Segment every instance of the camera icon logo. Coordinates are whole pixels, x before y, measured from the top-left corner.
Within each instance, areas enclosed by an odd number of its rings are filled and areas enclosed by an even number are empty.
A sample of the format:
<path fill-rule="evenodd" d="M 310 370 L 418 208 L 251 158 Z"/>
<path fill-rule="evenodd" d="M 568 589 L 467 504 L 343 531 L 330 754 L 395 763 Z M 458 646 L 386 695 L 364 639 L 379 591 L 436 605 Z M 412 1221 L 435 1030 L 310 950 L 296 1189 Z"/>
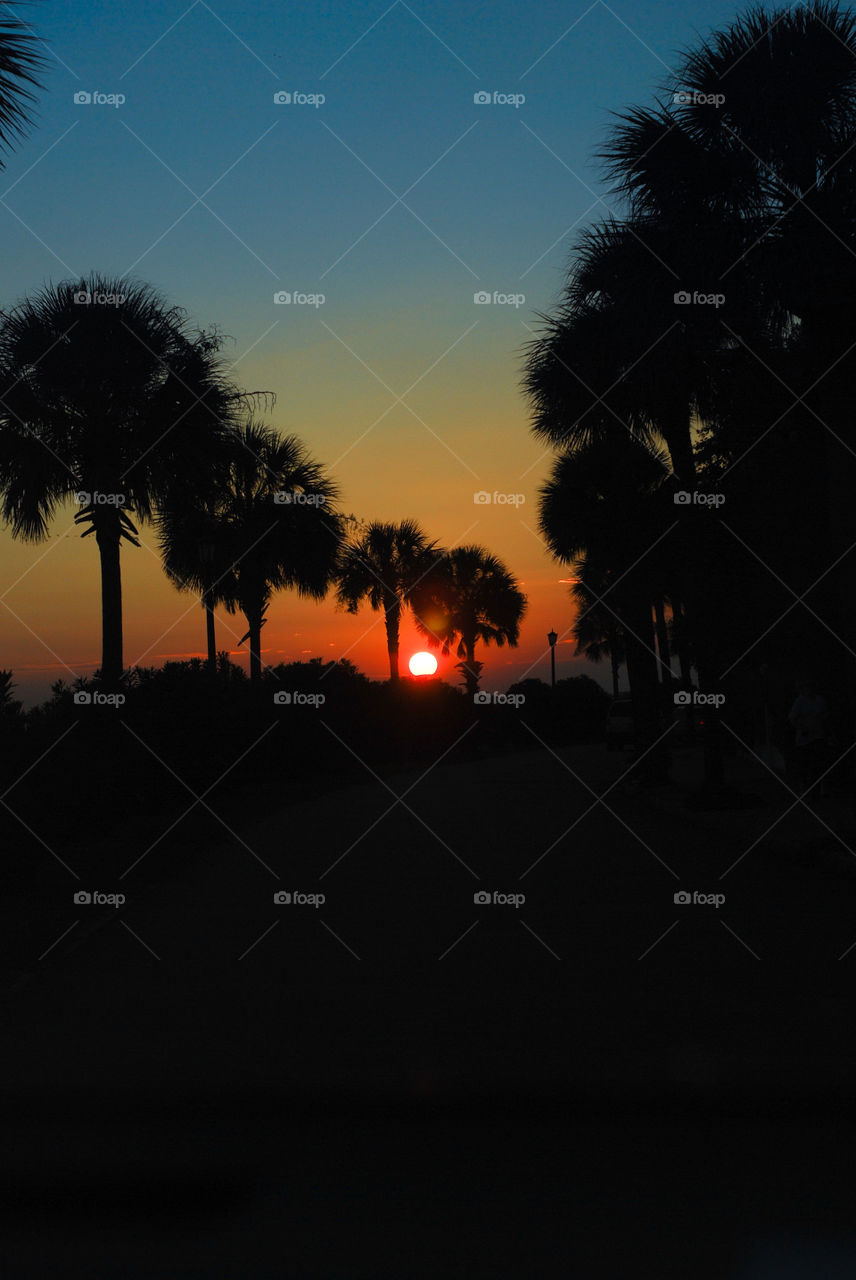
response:
<path fill-rule="evenodd" d="M 275 305 L 287 305 L 291 303 L 292 300 L 290 291 L 278 291 L 273 296 Z"/>
<path fill-rule="evenodd" d="M 74 903 L 80 905 L 91 904 L 92 900 L 92 893 L 85 891 L 79 891 L 74 893 Z"/>
<path fill-rule="evenodd" d="M 686 491 L 677 491 L 672 498 L 675 505 L 689 505 L 692 501 L 692 496 L 690 492 Z"/>
<path fill-rule="evenodd" d="M 491 303 L 492 299 L 491 294 L 487 291 L 478 291 L 473 295 L 474 304 L 479 305 L 487 305 Z"/>
<path fill-rule="evenodd" d="M 491 94 L 486 91 L 478 91 L 474 93 L 473 98 L 474 104 L 479 105 L 483 105 L 490 104 L 491 100 Z"/>
<path fill-rule="evenodd" d="M 273 696 L 273 701 L 275 705 L 290 705 L 292 702 L 292 693 L 285 691 L 276 691 Z"/>
<path fill-rule="evenodd" d="M 273 896 L 273 900 L 276 905 L 290 905 L 292 900 L 292 896 L 290 892 L 284 891 L 276 891 Z"/>
<path fill-rule="evenodd" d="M 77 504 L 83 506 L 87 506 L 91 504 L 92 496 L 88 491 L 79 491 L 74 494 L 74 499 Z"/>
<path fill-rule="evenodd" d="M 279 91 L 273 94 L 273 102 L 278 105 L 287 105 L 291 103 L 291 92 Z"/>
<path fill-rule="evenodd" d="M 478 891 L 474 893 L 473 900 L 475 905 L 485 905 L 491 903 L 491 896 L 489 892 L 485 891 Z"/>
<path fill-rule="evenodd" d="M 474 705 L 485 705 L 491 703 L 491 696 L 489 692 L 483 691 L 479 691 L 474 694 Z"/>
<path fill-rule="evenodd" d="M 77 305 L 87 305 L 91 303 L 91 294 L 87 291 L 78 291 L 73 294 L 73 302 Z"/>
<path fill-rule="evenodd" d="M 674 894 L 674 903 L 677 905 L 686 905 L 691 903 L 692 899 L 691 894 L 687 891 L 679 891 Z"/>
<path fill-rule="evenodd" d="M 79 91 L 74 93 L 73 100 L 75 104 L 80 105 L 91 104 L 92 100 L 92 96 L 90 92 L 84 91 Z"/>
<path fill-rule="evenodd" d="M 692 698 L 690 693 L 686 691 L 679 691 L 674 694 L 674 705 L 679 706 L 686 706 L 690 705 Z"/>
<path fill-rule="evenodd" d="M 88 705 L 92 703 L 92 693 L 85 691 L 76 691 L 73 696 L 74 705 Z"/>
<path fill-rule="evenodd" d="M 476 491 L 473 496 L 474 503 L 477 505 L 486 505 L 491 503 L 491 494 L 486 491 Z"/>
<path fill-rule="evenodd" d="M 673 296 L 673 300 L 676 305 L 689 305 L 692 301 L 692 295 L 687 291 L 684 290 L 676 292 Z"/>

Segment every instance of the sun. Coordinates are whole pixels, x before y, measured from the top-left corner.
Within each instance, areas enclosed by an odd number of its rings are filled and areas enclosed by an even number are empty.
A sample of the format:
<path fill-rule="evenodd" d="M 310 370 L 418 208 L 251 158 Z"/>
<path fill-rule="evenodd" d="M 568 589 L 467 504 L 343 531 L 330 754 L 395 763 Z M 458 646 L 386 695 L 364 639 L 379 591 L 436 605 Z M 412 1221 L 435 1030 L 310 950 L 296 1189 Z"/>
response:
<path fill-rule="evenodd" d="M 438 665 L 436 657 L 431 653 L 422 651 L 415 654 L 409 659 L 409 669 L 412 675 L 417 676 L 429 676 L 436 673 Z"/>

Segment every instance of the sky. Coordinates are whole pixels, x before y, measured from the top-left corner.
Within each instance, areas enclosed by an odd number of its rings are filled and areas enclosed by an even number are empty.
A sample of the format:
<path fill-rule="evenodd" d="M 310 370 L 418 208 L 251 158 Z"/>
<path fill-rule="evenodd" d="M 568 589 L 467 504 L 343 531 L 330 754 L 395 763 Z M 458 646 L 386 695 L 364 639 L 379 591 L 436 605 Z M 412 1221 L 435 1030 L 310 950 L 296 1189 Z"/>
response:
<path fill-rule="evenodd" d="M 480 543 L 507 563 L 530 602 L 517 649 L 479 646 L 484 688 L 499 690 L 528 675 L 549 679 L 548 630 L 558 630 L 557 677 L 588 673 L 609 685 L 609 672 L 574 658 L 567 568 L 552 561 L 537 530 L 537 496 L 552 456 L 532 435 L 520 381 L 524 346 L 559 297 L 576 235 L 597 219 L 620 212 L 596 157 L 616 111 L 651 100 L 684 49 L 737 15 L 733 3 L 539 1 L 375 0 L 243 3 L 155 0 L 134 7 L 123 0 L 36 0 L 21 11 L 47 45 L 35 124 L 0 172 L 1 308 L 47 285 L 89 273 L 144 279 L 187 310 L 193 323 L 228 335 L 225 351 L 241 386 L 275 393 L 267 423 L 300 436 L 341 487 L 343 510 L 366 520 L 414 519 L 445 546 Z M 81 541 L 69 504 L 43 544 L 16 543 L 0 528 L 0 667 L 11 668 L 25 704 L 47 696 L 52 681 L 90 675 L 100 662 L 100 587 L 95 540 Z M 199 603 L 166 582 L 151 529 L 142 527 L 142 547 L 122 549 L 126 665 L 154 665 L 203 653 L 205 621 Z M 346 657 L 375 679 L 388 673 L 382 619 L 366 610 L 355 617 L 283 593 L 274 598 L 262 636 L 265 663 Z M 243 620 L 218 611 L 218 645 L 247 666 Z M 402 658 L 422 647 L 407 620 L 402 633 Z M 455 682 L 453 657 L 441 660 L 440 675 Z"/>

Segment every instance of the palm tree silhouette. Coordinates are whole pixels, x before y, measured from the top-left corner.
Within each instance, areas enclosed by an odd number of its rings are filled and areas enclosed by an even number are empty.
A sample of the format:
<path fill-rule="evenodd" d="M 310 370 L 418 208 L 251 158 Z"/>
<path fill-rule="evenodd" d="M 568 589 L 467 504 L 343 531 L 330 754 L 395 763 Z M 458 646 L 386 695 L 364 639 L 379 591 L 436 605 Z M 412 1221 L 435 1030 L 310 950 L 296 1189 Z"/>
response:
<path fill-rule="evenodd" d="M 337 598 L 340 605 L 355 615 L 362 603 L 368 602 L 372 610 L 384 612 L 391 682 L 399 679 L 399 631 L 402 612 L 410 605 L 412 593 L 436 567 L 439 555 L 436 541 L 431 541 L 415 521 L 407 519 L 397 523 L 373 522 L 351 543 L 345 545 L 338 577 Z"/>
<path fill-rule="evenodd" d="M 658 683 L 652 605 L 661 590 L 664 561 L 664 540 L 673 521 L 672 491 L 675 482 L 666 451 L 653 449 L 627 435 L 612 441 L 597 440 L 559 456 L 540 492 L 539 524 L 554 557 L 575 566 L 585 595 L 593 598 L 602 616 L 612 615 L 615 628 L 622 633 L 639 739 L 644 747 L 654 742 L 658 732 Z M 591 581 L 585 575 L 586 564 L 595 571 Z"/>
<path fill-rule="evenodd" d="M 15 15 L 13 7 L 17 5 L 17 0 L 8 0 L 4 7 L 6 13 L 0 20 L 0 148 L 10 150 L 15 139 L 24 136 L 31 121 L 31 108 L 36 99 L 30 88 L 42 88 L 36 74 L 44 65 L 44 58 L 38 50 L 39 39 L 25 21 Z M 6 165 L 0 157 L 0 170 Z"/>
<path fill-rule="evenodd" d="M 0 512 L 16 538 L 43 541 L 60 504 L 75 497 L 79 507 L 74 523 L 85 526 L 83 537 L 94 533 L 100 556 L 102 617 L 102 680 L 112 684 L 123 674 L 122 596 L 120 550 L 122 542 L 140 546 L 132 517 L 149 522 L 178 475 L 191 479 L 246 400 L 229 378 L 218 354 L 222 339 L 215 333 L 189 330 L 184 310 L 168 305 L 157 291 L 145 283 L 93 274 L 84 280 L 51 286 L 0 315 Z"/>
<path fill-rule="evenodd" d="M 243 612 L 249 630 L 239 643 L 250 641 L 250 677 L 257 682 L 262 671 L 260 635 L 271 599 L 277 590 L 294 589 L 300 596 L 322 600 L 335 579 L 344 521 L 334 508 L 339 490 L 295 435 L 281 436 L 276 430 L 250 421 L 238 426 L 224 442 L 210 483 L 203 492 L 199 510 L 192 517 L 171 505 L 158 525 L 167 573 L 201 592 L 210 604 L 221 602 L 230 613 Z M 200 563 L 199 546 L 207 537 L 214 548 L 213 562 L 207 569 Z"/>
<path fill-rule="evenodd" d="M 477 691 L 481 664 L 475 661 L 476 642 L 516 647 L 519 637 L 519 627 L 528 604 L 510 571 L 498 558 L 479 545 L 466 545 L 447 552 L 431 575 L 412 592 L 411 600 L 418 629 L 432 647 L 442 646 L 442 653 L 448 654 L 455 642 L 467 691 L 473 696 Z"/>
<path fill-rule="evenodd" d="M 591 553 L 579 557 L 576 564 L 581 578 L 571 586 L 570 593 L 578 609 L 571 631 L 576 642 L 575 656 L 583 656 L 597 665 L 607 657 L 610 662 L 614 699 L 619 696 L 619 669 L 626 661 L 624 634 L 620 619 L 612 612 L 597 603 L 610 591 L 612 574 L 595 567 Z"/>

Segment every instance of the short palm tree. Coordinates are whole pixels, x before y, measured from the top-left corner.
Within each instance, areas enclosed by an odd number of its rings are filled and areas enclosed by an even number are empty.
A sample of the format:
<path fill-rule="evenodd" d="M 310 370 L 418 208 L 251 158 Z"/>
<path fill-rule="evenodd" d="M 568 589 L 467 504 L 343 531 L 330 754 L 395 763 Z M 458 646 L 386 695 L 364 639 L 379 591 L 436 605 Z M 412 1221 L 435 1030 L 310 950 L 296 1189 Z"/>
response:
<path fill-rule="evenodd" d="M 343 520 L 333 507 L 339 491 L 295 435 L 281 436 L 276 430 L 250 421 L 235 429 L 215 469 L 215 482 L 204 494 L 198 526 L 176 511 L 168 509 L 160 523 L 161 543 L 168 574 L 206 592 L 209 603 L 222 602 L 230 614 L 240 610 L 247 620 L 251 679 L 258 681 L 262 672 L 260 635 L 271 599 L 277 590 L 294 589 L 300 596 L 321 600 L 335 580 L 343 534 Z M 199 527 L 208 532 L 215 550 L 210 574 L 205 578 L 198 562 Z"/>
<path fill-rule="evenodd" d="M 178 475 L 191 482 L 246 399 L 230 380 L 218 354 L 221 341 L 217 335 L 189 330 L 183 310 L 169 305 L 149 284 L 94 276 L 49 287 L 0 315 L 0 513 L 15 537 L 41 542 L 62 503 L 74 499 L 79 507 L 74 522 L 85 526 L 84 537 L 94 533 L 100 557 L 102 614 L 102 680 L 114 684 L 123 674 L 121 543 L 139 546 L 134 520 L 150 521 Z"/>
<path fill-rule="evenodd" d="M 438 564 L 437 571 L 412 593 L 412 602 L 418 629 L 432 647 L 442 646 L 444 655 L 457 643 L 457 656 L 463 659 L 462 668 L 466 688 L 469 693 L 476 694 L 481 666 L 475 659 L 476 642 L 516 647 L 519 639 L 519 628 L 528 603 L 510 571 L 498 558 L 479 545 L 467 545 L 448 551 Z"/>
<path fill-rule="evenodd" d="M 412 594 L 434 569 L 440 556 L 436 542 L 431 541 L 415 521 L 407 519 L 397 523 L 374 522 L 360 532 L 356 540 L 345 545 L 338 577 L 337 597 L 339 604 L 354 615 L 365 601 L 374 612 L 383 611 L 384 615 L 391 682 L 399 679 L 399 632 L 402 613 L 410 605 Z"/>

